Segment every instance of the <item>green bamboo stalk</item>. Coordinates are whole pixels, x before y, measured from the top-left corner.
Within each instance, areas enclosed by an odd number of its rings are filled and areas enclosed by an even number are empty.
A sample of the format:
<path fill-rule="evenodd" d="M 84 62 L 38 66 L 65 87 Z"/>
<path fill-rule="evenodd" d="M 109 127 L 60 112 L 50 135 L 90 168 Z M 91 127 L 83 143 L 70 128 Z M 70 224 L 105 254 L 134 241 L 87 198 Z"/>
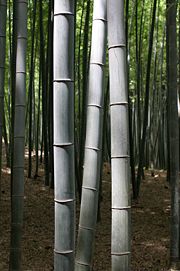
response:
<path fill-rule="evenodd" d="M 148 56 L 147 64 L 146 79 L 145 95 L 144 108 L 144 113 L 143 124 L 142 135 L 140 144 L 139 159 L 137 175 L 137 193 L 136 197 L 138 197 L 140 192 L 140 188 L 141 180 L 143 173 L 144 154 L 146 139 L 148 122 L 148 118 L 149 102 L 150 91 L 151 65 L 152 58 L 153 44 L 153 38 L 154 34 L 155 22 L 156 12 L 157 0 L 154 0 L 153 3 L 152 17 L 152 21 L 151 25 L 149 41 Z"/>
<path fill-rule="evenodd" d="M 90 7 L 91 1 L 87 0 L 86 10 L 85 21 L 84 30 L 83 47 L 82 66 L 82 76 L 83 74 L 82 83 L 82 97 L 81 102 L 82 100 L 81 111 L 81 121 L 80 126 L 81 124 L 81 130 L 79 136 L 79 176 L 80 186 L 82 183 L 83 173 L 84 153 L 85 139 L 86 133 L 85 135 L 86 129 L 86 124 L 87 114 L 86 110 L 87 100 L 87 92 L 88 72 L 88 63 L 89 61 L 88 54 L 89 56 L 88 49 L 89 25 L 90 11 Z"/>
<path fill-rule="evenodd" d="M 130 257 L 131 253 L 130 248 L 130 204 L 129 191 L 130 169 L 129 146 L 128 101 L 127 84 L 126 61 L 126 46 L 124 20 L 124 1 L 120 0 L 115 1 L 113 0 L 109 0 L 107 5 L 108 17 L 108 37 L 109 59 L 110 85 L 110 103 L 111 125 L 111 155 L 112 177 L 112 242 L 111 246 L 112 264 L 112 271 L 126 271 L 130 270 Z"/>
<path fill-rule="evenodd" d="M 43 2 L 41 1 L 39 1 L 39 14 L 40 34 L 40 61 L 42 76 L 42 127 L 44 147 L 44 160 L 45 180 L 45 185 L 48 186 L 49 184 L 49 166 L 48 139 L 48 126 L 47 107 L 47 98 L 48 100 L 47 93 L 47 83 L 48 79 L 46 75 L 45 58 L 45 42 L 44 35 L 43 16 Z"/>
<path fill-rule="evenodd" d="M 14 137 L 13 152 L 14 158 L 13 165 L 12 188 L 12 203 L 11 226 L 11 237 L 10 260 L 10 270 L 21 270 L 21 243 L 23 227 L 23 216 L 24 194 L 24 150 L 25 128 L 25 109 L 26 81 L 26 58 L 27 36 L 27 1 L 23 0 L 24 1 L 18 0 L 16 2 L 17 18 L 16 22 L 17 26 L 17 42 L 16 61 L 15 96 L 15 104 L 14 125 L 14 129 L 13 133 Z"/>
<path fill-rule="evenodd" d="M 98 203 L 99 185 L 101 168 L 102 148 L 102 138 L 103 116 L 103 109 L 104 97 L 103 93 L 104 85 L 104 70 L 106 46 L 106 9 L 106 0 L 95 0 L 94 3 L 93 16 L 92 37 L 91 50 L 89 74 L 87 110 L 87 119 L 86 134 L 85 147 L 84 168 L 83 177 L 82 194 L 79 226 L 77 247 L 76 264 L 75 270 L 78 271 L 92 270 L 93 249 L 93 245 L 96 222 L 97 219 Z"/>
<path fill-rule="evenodd" d="M 180 231 L 179 222 L 180 224 L 179 213 L 179 130 L 178 117 L 177 94 L 177 50 L 176 25 L 177 5 L 177 1 L 173 0 L 167 0 L 167 35 L 166 39 L 167 45 L 167 85 L 168 93 L 167 98 L 168 113 L 167 111 L 168 121 L 169 143 L 169 180 L 171 188 L 171 226 L 170 249 L 170 263 L 172 270 L 176 270 L 176 265 L 179 260 L 180 251 L 179 242 L 179 229 Z"/>
<path fill-rule="evenodd" d="M 54 260 L 54 270 L 58 271 L 74 271 L 75 225 L 75 183 L 74 160 L 74 0 L 55 0 L 54 5 L 54 76 L 54 93 L 53 97 L 54 105 L 53 111 L 54 123 L 54 168 L 55 202 L 55 237 Z"/>
<path fill-rule="evenodd" d="M 6 26 L 7 8 L 7 1 L 5 0 L 0 0 L 0 195 L 1 193 L 1 176 L 2 158 L 2 140 L 3 128 L 4 110 L 4 91 L 5 73 L 5 59 L 6 35 Z"/>
<path fill-rule="evenodd" d="M 38 100 L 37 109 L 36 116 L 37 114 L 36 130 L 36 141 L 35 145 L 36 153 L 36 163 L 34 179 L 36 179 L 38 176 L 39 158 L 39 149 L 40 133 L 40 111 L 41 113 L 40 107 L 41 101 L 40 103 L 41 91 L 41 73 L 42 75 L 41 68 L 41 64 L 39 68 L 38 89 Z"/>
<path fill-rule="evenodd" d="M 30 77 L 29 82 L 29 89 L 28 89 L 30 101 L 29 99 L 29 132 L 28 136 L 29 148 L 29 152 L 28 157 L 29 155 L 28 172 L 28 178 L 31 178 L 32 168 L 32 148 L 33 142 L 32 129 L 33 107 L 33 90 L 34 72 L 34 56 L 35 50 L 34 52 L 35 44 L 35 33 L 36 15 L 36 10 L 37 2 L 38 1 L 34 0 L 33 7 L 33 15 L 32 32 L 31 51 L 31 56 L 29 76 Z"/>

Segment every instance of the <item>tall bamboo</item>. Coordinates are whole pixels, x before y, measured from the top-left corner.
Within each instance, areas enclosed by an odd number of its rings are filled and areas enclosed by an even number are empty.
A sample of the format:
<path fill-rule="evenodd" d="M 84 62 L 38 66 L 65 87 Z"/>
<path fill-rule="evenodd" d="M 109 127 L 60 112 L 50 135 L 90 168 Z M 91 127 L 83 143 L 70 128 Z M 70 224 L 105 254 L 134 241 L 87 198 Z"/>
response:
<path fill-rule="evenodd" d="M 84 30 L 83 47 L 82 66 L 82 76 L 83 74 L 82 82 L 82 86 L 81 113 L 81 128 L 79 136 L 79 177 L 80 185 L 82 185 L 83 172 L 84 154 L 85 139 L 86 125 L 86 118 L 87 120 L 86 114 L 87 114 L 86 110 L 87 100 L 87 92 L 88 72 L 88 65 L 89 61 L 88 54 L 89 56 L 88 49 L 89 25 L 90 11 L 90 7 L 91 1 L 87 0 L 86 10 L 85 21 Z"/>
<path fill-rule="evenodd" d="M 167 104 L 168 108 L 168 123 L 169 145 L 169 178 L 171 189 L 171 231 L 170 260 L 171 268 L 176 267 L 176 264 L 179 260 L 179 221 L 180 223 L 179 214 L 179 135 L 178 118 L 177 95 L 177 49 L 176 28 L 177 2 L 174 0 L 167 0 L 167 63 L 167 74 L 168 100 Z"/>
<path fill-rule="evenodd" d="M 74 251 L 75 229 L 75 183 L 74 160 L 74 0 L 55 0 L 54 5 L 54 84 L 54 93 L 53 97 L 54 105 L 54 110 L 53 114 L 54 122 L 54 164 L 55 206 L 55 238 L 54 261 L 54 270 L 66 271 L 70 271 L 74 270 Z"/>
<path fill-rule="evenodd" d="M 32 156 L 31 158 L 32 152 L 32 128 L 33 106 L 33 91 L 34 71 L 34 60 L 35 36 L 35 32 L 36 16 L 36 12 L 37 2 L 38 1 L 34 0 L 33 7 L 33 16 L 32 31 L 31 50 L 31 56 L 29 76 L 30 76 L 29 85 L 29 90 L 28 88 L 29 96 L 29 135 L 28 133 L 29 141 L 29 152 L 28 157 L 29 155 L 28 173 L 28 178 L 31 178 L 32 164 Z"/>
<path fill-rule="evenodd" d="M 4 109 L 4 88 L 5 70 L 5 54 L 6 36 L 6 25 L 7 7 L 7 1 L 5 0 L 0 0 L 0 192 L 1 190 L 1 175 L 2 157 L 2 135 L 3 127 Z"/>
<path fill-rule="evenodd" d="M 129 132 L 130 150 L 130 158 L 131 176 L 132 188 L 133 192 L 133 196 L 135 199 L 136 193 L 136 182 L 135 169 L 134 150 L 134 142 L 132 128 L 132 122 L 133 124 L 132 117 L 132 107 L 130 97 L 130 93 L 129 88 L 130 90 L 129 84 L 130 80 L 129 79 L 129 66 L 130 62 L 128 58 L 129 58 L 129 53 L 128 49 L 129 47 L 128 43 L 129 23 L 129 0 L 127 0 L 126 3 L 126 12 L 125 29 L 126 45 L 127 51 L 126 49 L 127 67 L 127 89 L 128 93 L 129 111 Z"/>
<path fill-rule="evenodd" d="M 49 186 L 49 167 L 48 138 L 48 126 L 47 105 L 47 98 L 48 100 L 47 91 L 47 85 L 48 79 L 46 75 L 45 56 L 45 40 L 44 36 L 43 15 L 43 1 L 39 1 L 39 13 L 40 33 L 40 61 L 42 76 L 42 128 L 44 148 L 44 160 L 45 180 L 45 185 Z"/>
<path fill-rule="evenodd" d="M 106 9 L 106 0 L 95 0 L 94 3 L 93 16 L 92 37 L 90 61 L 88 90 L 87 113 L 87 119 L 86 134 L 85 147 L 84 168 L 83 177 L 82 194 L 79 226 L 76 261 L 76 266 L 75 270 L 78 271 L 92 270 L 93 243 L 96 223 L 97 218 L 99 186 L 101 164 L 102 148 L 102 134 L 103 112 L 104 67 L 105 63 L 106 41 Z"/>
<path fill-rule="evenodd" d="M 25 109 L 26 81 L 26 58 L 27 36 L 27 1 L 16 0 L 16 4 L 17 18 L 16 22 L 17 26 L 17 39 L 16 62 L 15 92 L 15 104 L 14 127 L 14 131 L 13 133 L 14 137 L 13 152 L 14 158 L 13 165 L 12 188 L 12 203 L 11 228 L 11 237 L 10 260 L 10 270 L 21 270 L 21 242 L 23 227 L 23 215 L 24 193 L 24 148 L 25 126 Z"/>
<path fill-rule="evenodd" d="M 129 186 L 130 173 L 129 144 L 128 106 L 127 80 L 126 65 L 126 45 L 124 23 L 124 1 L 120 0 L 109 0 L 107 5 L 108 23 L 108 37 L 109 59 L 110 85 L 110 103 L 111 125 L 111 155 L 112 177 L 112 242 L 111 246 L 112 264 L 112 270 L 115 271 L 121 270 L 126 271 L 130 270 L 130 257 L 131 253 L 130 248 L 130 209 Z"/>
<path fill-rule="evenodd" d="M 140 144 L 139 157 L 138 169 L 137 174 L 137 193 L 136 197 L 138 197 L 139 196 L 141 180 L 143 173 L 144 156 L 147 131 L 148 121 L 149 100 L 150 90 L 151 67 L 152 56 L 153 46 L 153 40 L 155 24 L 156 14 L 157 0 L 154 0 L 153 3 L 152 21 L 151 25 L 149 41 L 148 56 L 147 63 L 146 80 L 145 93 L 144 112 L 143 127 L 142 131 L 142 135 Z"/>

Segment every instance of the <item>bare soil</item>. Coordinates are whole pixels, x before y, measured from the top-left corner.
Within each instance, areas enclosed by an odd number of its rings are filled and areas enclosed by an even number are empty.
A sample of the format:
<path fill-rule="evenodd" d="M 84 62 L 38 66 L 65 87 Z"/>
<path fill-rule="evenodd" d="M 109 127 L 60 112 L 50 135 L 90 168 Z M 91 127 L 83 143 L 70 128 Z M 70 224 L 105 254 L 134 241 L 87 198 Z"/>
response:
<path fill-rule="evenodd" d="M 170 211 L 170 191 L 166 181 L 166 173 L 162 171 L 155 172 L 155 177 L 152 177 L 150 171 L 146 171 L 145 175 L 145 179 L 142 183 L 140 198 L 137 203 L 132 201 L 132 271 L 144 271 L 148 270 L 159 271 L 168 270 L 169 262 L 169 233 Z M 22 253 L 23 257 L 23 271 L 48 271 L 53 270 L 53 251 L 54 215 L 53 190 L 44 186 L 44 174 L 41 166 L 39 173 L 40 176 L 36 180 L 25 178 L 25 195 L 24 200 L 25 204 L 24 211 L 24 232 L 22 245 L 23 249 Z M 109 165 L 105 163 L 103 172 L 102 189 L 101 216 L 101 220 L 97 225 L 94 254 L 94 267 L 93 271 L 110 271 L 111 260 L 110 255 L 111 216 L 111 192 L 110 169 Z M 8 271 L 9 259 L 10 229 L 10 170 L 4 166 L 2 174 L 1 196 L 0 209 L 0 271 Z M 77 218 L 79 207 L 77 203 Z M 24 175 L 28 176 L 26 170 Z"/>

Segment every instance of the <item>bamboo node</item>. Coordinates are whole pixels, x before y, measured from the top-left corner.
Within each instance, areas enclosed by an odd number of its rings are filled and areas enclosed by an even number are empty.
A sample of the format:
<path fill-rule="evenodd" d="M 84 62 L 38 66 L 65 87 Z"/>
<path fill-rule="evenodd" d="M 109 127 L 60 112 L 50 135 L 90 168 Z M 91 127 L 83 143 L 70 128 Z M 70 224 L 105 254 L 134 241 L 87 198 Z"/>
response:
<path fill-rule="evenodd" d="M 127 207 L 124 206 L 122 207 L 113 207 L 110 209 L 115 210 L 126 210 L 131 209 L 131 206 L 125 206 Z"/>
<path fill-rule="evenodd" d="M 118 44 L 112 45 L 108 47 L 108 50 L 116 48 L 125 48 L 126 46 L 126 44 L 124 43 L 120 44 Z"/>
<path fill-rule="evenodd" d="M 111 252 L 111 255 L 116 256 L 120 256 L 129 255 L 132 253 L 130 252 Z"/>
<path fill-rule="evenodd" d="M 53 80 L 54 83 L 69 82 L 73 82 L 72 83 L 75 81 L 69 78 L 61 78 L 57 79 L 59 78 Z"/>
<path fill-rule="evenodd" d="M 97 192 L 99 191 L 95 188 L 86 186 L 83 185 L 82 188 L 84 189 L 91 190 Z"/>
<path fill-rule="evenodd" d="M 126 101 L 121 101 L 123 102 L 110 103 L 110 106 L 121 105 L 128 105 L 128 102 Z"/>
<path fill-rule="evenodd" d="M 105 64 L 101 62 L 97 62 L 93 61 L 89 63 L 91 64 L 89 65 L 93 64 L 94 65 L 98 65 L 104 67 L 105 65 Z"/>
<path fill-rule="evenodd" d="M 71 146 L 75 144 L 72 142 L 65 142 L 67 143 L 62 143 L 56 144 L 56 143 L 52 145 L 55 147 L 62 147 Z"/>
<path fill-rule="evenodd" d="M 91 231 L 95 231 L 95 229 L 90 227 L 83 226 L 79 224 L 79 228 Z"/>
<path fill-rule="evenodd" d="M 61 15 L 66 16 L 67 15 L 74 16 L 74 13 L 65 11 L 60 11 L 62 12 L 54 13 L 54 16 L 60 16 Z"/>
<path fill-rule="evenodd" d="M 95 104 L 88 104 L 87 107 L 96 107 L 100 109 L 104 109 L 103 108 L 101 105 Z"/>
<path fill-rule="evenodd" d="M 17 39 L 22 39 L 27 40 L 27 36 L 17 36 Z"/>
<path fill-rule="evenodd" d="M 93 21 L 102 21 L 106 23 L 107 23 L 107 19 L 103 18 L 93 18 Z"/>
<path fill-rule="evenodd" d="M 64 204 L 71 202 L 74 202 L 76 200 L 74 199 L 64 199 L 60 200 L 54 199 L 54 201 L 55 203 Z"/>
<path fill-rule="evenodd" d="M 26 71 L 16 71 L 16 74 L 26 74 Z"/>
<path fill-rule="evenodd" d="M 111 156 L 111 159 L 124 158 L 130 158 L 130 156 L 128 155 L 118 155 L 116 156 Z"/>
<path fill-rule="evenodd" d="M 25 107 L 25 104 L 15 104 L 15 107 Z"/>
<path fill-rule="evenodd" d="M 76 264 L 83 265 L 83 266 L 87 266 L 91 267 L 91 265 L 90 264 L 79 261 L 76 260 Z"/>
<path fill-rule="evenodd" d="M 90 149 L 96 151 L 100 151 L 100 149 L 95 147 L 87 146 L 85 146 L 86 149 Z"/>
<path fill-rule="evenodd" d="M 59 254 L 65 255 L 74 253 L 74 251 L 73 250 L 69 250 L 59 251 L 55 249 L 54 248 L 54 253 Z"/>

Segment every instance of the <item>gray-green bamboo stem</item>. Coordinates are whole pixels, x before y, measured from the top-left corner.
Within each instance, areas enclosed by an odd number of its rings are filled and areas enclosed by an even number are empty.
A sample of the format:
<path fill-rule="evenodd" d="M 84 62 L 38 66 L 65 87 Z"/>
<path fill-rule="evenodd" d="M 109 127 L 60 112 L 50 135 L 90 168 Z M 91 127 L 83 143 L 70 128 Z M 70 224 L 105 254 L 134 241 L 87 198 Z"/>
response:
<path fill-rule="evenodd" d="M 12 189 L 11 196 L 12 194 L 11 223 L 11 237 L 10 260 L 10 270 L 21 270 L 21 242 L 23 230 L 23 216 L 24 194 L 24 150 L 25 128 L 25 122 L 26 82 L 26 58 L 27 36 L 27 0 L 17 0 L 16 2 L 17 18 L 16 22 L 17 26 L 17 39 L 16 62 L 15 91 L 15 104 L 14 125 L 14 129 L 13 136 L 14 134 L 13 155 L 14 159 L 13 164 Z"/>
<path fill-rule="evenodd" d="M 112 235 L 111 239 L 112 271 L 126 271 L 130 270 L 130 257 L 131 253 L 130 246 L 130 213 L 129 182 L 130 176 L 129 141 L 128 106 L 127 79 L 126 66 L 126 45 L 124 23 L 124 1 L 120 0 L 108 0 L 107 10 L 108 18 L 108 37 L 109 59 L 110 85 L 110 103 L 111 125 L 111 144 L 112 188 Z"/>
<path fill-rule="evenodd" d="M 54 194 L 55 208 L 55 234 L 54 257 L 54 271 L 74 271 L 75 229 L 75 182 L 74 159 L 74 0 L 55 0 L 54 5 L 54 76 L 54 80 L 53 84 L 54 88 L 53 102 L 54 134 L 54 182 L 55 190 Z"/>
<path fill-rule="evenodd" d="M 87 110 L 87 117 L 86 134 L 85 147 L 84 168 L 83 175 L 82 194 L 80 216 L 77 247 L 76 262 L 75 271 L 88 271 L 92 270 L 93 246 L 94 236 L 97 218 L 98 203 L 99 185 L 101 168 L 102 148 L 102 137 L 103 111 L 104 97 L 103 93 L 104 85 L 104 71 L 105 61 L 106 43 L 107 5 L 106 0 L 94 0 L 92 34 L 91 51 L 89 73 L 88 93 Z"/>

